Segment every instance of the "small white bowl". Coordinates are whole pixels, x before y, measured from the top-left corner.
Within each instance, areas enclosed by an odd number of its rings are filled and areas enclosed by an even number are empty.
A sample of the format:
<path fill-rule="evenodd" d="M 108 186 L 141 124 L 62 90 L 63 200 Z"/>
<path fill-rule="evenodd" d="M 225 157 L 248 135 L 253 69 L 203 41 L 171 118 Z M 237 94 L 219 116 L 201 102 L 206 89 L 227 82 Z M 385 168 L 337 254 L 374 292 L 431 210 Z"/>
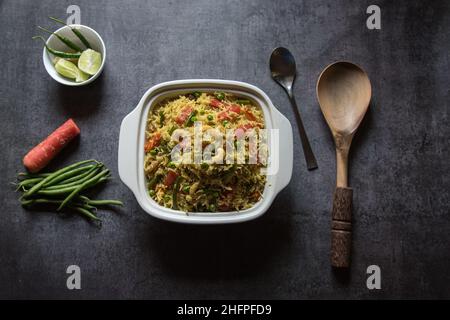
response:
<path fill-rule="evenodd" d="M 156 85 L 148 90 L 141 99 L 136 108 L 123 119 L 120 130 L 118 154 L 118 169 L 120 178 L 133 192 L 139 204 L 147 213 L 158 218 L 176 222 L 198 224 L 218 224 L 242 222 L 254 219 L 265 213 L 269 208 L 277 195 L 289 182 L 291 178 L 293 165 L 293 136 L 291 124 L 275 107 L 267 95 L 260 89 L 248 83 L 226 80 L 200 79 L 189 79 L 166 82 Z M 267 176 L 265 189 L 261 200 L 249 209 L 239 211 L 221 212 L 191 212 L 187 215 L 186 213 L 164 207 L 155 202 L 148 194 L 146 177 L 144 171 L 144 148 L 147 119 L 149 111 L 163 99 L 193 91 L 205 91 L 210 92 L 219 91 L 230 92 L 250 99 L 262 108 L 266 129 L 277 129 L 279 133 L 279 141 L 269 145 L 269 165 L 277 169 Z"/>
<path fill-rule="evenodd" d="M 61 75 L 56 71 L 53 62 L 55 56 L 49 52 L 48 52 L 44 46 L 43 53 L 43 62 L 46 70 L 51 77 L 58 82 L 64 85 L 73 86 L 82 86 L 93 82 L 101 73 L 104 67 L 106 56 L 106 50 L 104 42 L 98 33 L 91 28 L 83 25 L 71 25 L 71 27 L 76 27 L 88 41 L 94 50 L 101 53 L 102 57 L 102 61 L 101 66 L 97 73 L 85 81 L 81 82 L 76 82 Z M 80 48 L 85 49 L 83 44 L 67 25 L 63 27 L 55 31 L 53 31 L 59 35 L 67 38 L 79 46 Z M 72 52 L 73 50 L 69 48 L 54 35 L 50 35 L 46 43 L 51 48 L 59 51 Z"/>

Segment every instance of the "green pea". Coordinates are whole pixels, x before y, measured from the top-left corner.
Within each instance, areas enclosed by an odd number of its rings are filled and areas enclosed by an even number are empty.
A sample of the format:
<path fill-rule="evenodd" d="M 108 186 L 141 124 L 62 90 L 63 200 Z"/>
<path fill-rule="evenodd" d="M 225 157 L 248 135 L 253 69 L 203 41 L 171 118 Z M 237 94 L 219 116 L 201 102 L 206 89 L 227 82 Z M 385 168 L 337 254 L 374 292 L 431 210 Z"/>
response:
<path fill-rule="evenodd" d="M 157 193 L 153 190 L 149 190 L 149 195 L 152 197 L 154 197 L 156 194 Z"/>
<path fill-rule="evenodd" d="M 176 168 L 176 164 L 173 162 L 169 162 L 168 165 L 169 168 Z"/>
<path fill-rule="evenodd" d="M 210 122 L 211 121 L 214 119 L 213 115 L 208 115 L 207 118 Z"/>
<path fill-rule="evenodd" d="M 225 128 L 229 122 L 230 121 L 224 120 L 222 123 Z"/>
<path fill-rule="evenodd" d="M 217 92 L 216 94 L 215 92 L 215 96 L 218 100 L 222 100 L 221 101 L 225 99 L 225 94 L 222 92 Z"/>
<path fill-rule="evenodd" d="M 204 115 L 205 113 L 205 111 L 204 110 L 200 110 L 200 115 Z"/>
<path fill-rule="evenodd" d="M 182 190 L 184 191 L 182 192 L 188 193 L 190 190 L 190 186 L 189 185 L 185 185 Z"/>
<path fill-rule="evenodd" d="M 209 210 L 212 212 L 216 211 L 216 205 L 212 204 L 210 205 L 209 206 Z"/>
<path fill-rule="evenodd" d="M 201 163 L 201 168 L 206 170 L 206 168 L 207 170 L 209 166 L 208 163 Z"/>
<path fill-rule="evenodd" d="M 196 122 L 197 121 L 197 117 L 196 116 L 192 116 L 191 121 L 192 122 Z"/>
<path fill-rule="evenodd" d="M 157 155 L 158 151 L 155 147 L 154 150 L 153 148 L 150 152 L 150 154 L 154 156 Z"/>

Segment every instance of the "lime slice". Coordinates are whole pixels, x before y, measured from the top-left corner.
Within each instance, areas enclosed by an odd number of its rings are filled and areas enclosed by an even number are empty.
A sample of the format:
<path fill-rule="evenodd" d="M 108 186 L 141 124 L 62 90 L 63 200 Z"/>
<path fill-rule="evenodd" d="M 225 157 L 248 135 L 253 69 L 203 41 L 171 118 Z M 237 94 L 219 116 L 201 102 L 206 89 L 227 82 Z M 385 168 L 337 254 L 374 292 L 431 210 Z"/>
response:
<path fill-rule="evenodd" d="M 100 53 L 95 51 L 91 49 L 86 49 L 88 50 L 83 51 L 78 61 L 78 68 L 82 71 L 90 75 L 94 75 L 100 68 L 102 61 L 102 57 Z"/>
<path fill-rule="evenodd" d="M 55 65 L 55 68 L 57 72 L 63 76 L 71 79 L 75 79 L 78 77 L 79 71 L 79 70 L 76 65 L 69 61 L 63 59 L 59 59 Z"/>
<path fill-rule="evenodd" d="M 78 72 L 78 74 L 76 78 L 76 82 L 81 82 L 85 81 L 89 79 L 90 75 L 87 74 L 77 68 Z"/>

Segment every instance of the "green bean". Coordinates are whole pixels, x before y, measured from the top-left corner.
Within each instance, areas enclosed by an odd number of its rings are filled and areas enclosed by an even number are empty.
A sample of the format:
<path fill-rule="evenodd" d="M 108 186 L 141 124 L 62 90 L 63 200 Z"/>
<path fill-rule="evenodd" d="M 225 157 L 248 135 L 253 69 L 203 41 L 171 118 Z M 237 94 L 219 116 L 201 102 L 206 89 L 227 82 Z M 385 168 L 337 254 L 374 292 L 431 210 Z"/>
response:
<path fill-rule="evenodd" d="M 99 221 L 102 220 L 99 218 L 87 209 L 80 206 L 70 206 L 68 207 L 76 211 L 77 211 L 83 215 L 91 219 Z"/>
<path fill-rule="evenodd" d="M 197 110 L 193 110 L 185 122 L 185 127 L 192 125 L 194 121 L 193 122 L 193 118 L 197 115 Z"/>
<path fill-rule="evenodd" d="M 159 112 L 160 120 L 160 127 L 163 127 L 165 119 L 165 116 L 163 112 L 161 111 Z"/>
<path fill-rule="evenodd" d="M 37 183 L 43 180 L 45 178 L 41 178 L 37 177 L 39 178 L 31 178 L 23 180 L 18 184 L 18 186 L 17 190 L 21 188 L 21 187 L 25 187 L 32 186 Z"/>
<path fill-rule="evenodd" d="M 93 165 L 84 166 L 75 168 L 72 170 L 66 172 L 58 176 L 53 178 L 43 185 L 44 189 L 46 187 L 52 186 L 58 183 L 59 182 L 77 175 L 93 168 L 97 167 L 97 165 L 91 164 Z"/>
<path fill-rule="evenodd" d="M 49 190 L 50 189 L 42 189 L 37 192 L 38 195 L 53 196 L 57 196 L 68 195 L 81 186 L 80 184 L 78 185 L 71 186 L 69 187 L 57 188 Z M 92 187 L 102 182 L 107 180 L 107 178 L 103 177 L 91 185 L 90 183 L 87 187 Z M 96 177 L 94 177 L 90 179 L 92 183 L 92 180 Z M 84 181 L 87 182 L 89 181 Z M 87 188 L 82 188 L 85 189 Z"/>
<path fill-rule="evenodd" d="M 94 206 L 99 205 L 117 205 L 122 206 L 123 204 L 121 201 L 117 200 L 92 200 L 85 196 L 81 195 L 79 195 L 76 199 L 81 201 L 86 205 L 90 205 Z"/>
<path fill-rule="evenodd" d="M 123 204 L 122 202 L 118 200 L 113 200 L 106 199 L 102 200 L 90 200 L 86 203 L 89 205 L 95 206 L 110 205 L 114 205 L 123 206 Z"/>
<path fill-rule="evenodd" d="M 69 53 L 53 49 L 48 46 L 45 40 L 42 36 L 35 36 L 31 38 L 34 39 L 41 39 L 44 43 L 44 45 L 49 52 L 56 56 L 67 59 L 78 59 L 81 55 L 81 53 Z"/>
<path fill-rule="evenodd" d="M 173 190 L 172 199 L 172 209 L 177 210 L 178 210 L 177 197 L 180 181 L 181 179 L 179 175 L 176 179 Z"/>
<path fill-rule="evenodd" d="M 32 195 L 38 191 L 42 188 L 44 184 L 58 176 L 67 172 L 86 163 L 88 163 L 93 161 L 95 161 L 91 159 L 89 160 L 81 161 L 68 166 L 58 170 L 46 177 L 41 181 L 35 185 L 22 196 L 24 197 L 28 197 Z"/>
<path fill-rule="evenodd" d="M 171 136 L 173 133 L 177 128 L 176 126 L 173 126 L 169 129 L 168 134 Z"/>
<path fill-rule="evenodd" d="M 92 49 L 92 48 L 89 42 L 88 41 L 79 30 L 75 28 L 68 25 L 63 21 L 59 19 L 52 17 L 48 17 L 52 20 L 58 23 L 68 26 L 71 30 L 80 40 L 86 47 Z"/>
<path fill-rule="evenodd" d="M 251 102 L 249 100 L 245 99 L 239 99 L 235 100 L 235 103 L 242 105 L 249 105 Z"/>
<path fill-rule="evenodd" d="M 70 178 L 60 181 L 60 185 L 66 184 L 79 181 L 88 175 L 93 171 L 97 171 L 98 169 L 99 168 L 104 166 L 101 164 L 97 164 L 97 165 L 87 171 L 80 174 L 81 175 L 74 176 Z"/>
<path fill-rule="evenodd" d="M 224 174 L 223 178 L 223 182 L 226 184 L 228 184 L 230 182 L 233 177 L 236 170 L 236 165 L 232 165 L 234 166 L 232 167 Z"/>
<path fill-rule="evenodd" d="M 29 205 L 40 204 L 60 204 L 61 202 L 61 200 L 55 200 L 43 198 L 38 198 L 36 199 L 31 199 L 23 200 L 22 199 L 21 204 L 25 206 Z"/>
<path fill-rule="evenodd" d="M 49 30 L 40 26 L 37 26 L 39 29 L 43 31 L 53 35 L 57 37 L 58 39 L 69 47 L 77 52 L 82 52 L 83 50 L 77 45 L 67 38 Z"/>
<path fill-rule="evenodd" d="M 38 195 L 51 196 L 58 196 L 65 195 L 70 193 L 78 187 L 79 186 L 71 186 L 73 187 L 68 187 L 64 188 L 49 190 L 45 189 L 41 189 L 35 193 Z"/>
<path fill-rule="evenodd" d="M 36 178 L 41 177 L 43 178 L 48 176 L 52 173 L 35 173 L 21 172 L 17 174 L 19 175 L 17 176 L 21 177 L 25 177 L 26 179 L 31 178 Z"/>
<path fill-rule="evenodd" d="M 71 199 L 79 194 L 82 190 L 94 185 L 98 183 L 96 182 L 101 182 L 101 178 L 102 178 L 109 173 L 108 169 L 102 171 L 98 174 L 92 178 L 86 181 L 80 185 L 75 188 L 64 200 L 58 208 L 57 211 L 61 210 Z"/>
<path fill-rule="evenodd" d="M 44 190 L 56 190 L 62 188 L 70 187 L 79 185 L 81 184 L 95 175 L 101 169 L 97 167 L 95 167 L 90 170 L 84 173 L 85 175 L 84 177 L 76 181 L 75 181 L 65 184 L 52 185 L 48 187 L 45 187 Z"/>
<path fill-rule="evenodd" d="M 148 189 L 154 189 L 154 188 L 159 181 L 160 181 L 161 177 L 161 175 L 156 175 L 149 181 L 148 185 Z"/>

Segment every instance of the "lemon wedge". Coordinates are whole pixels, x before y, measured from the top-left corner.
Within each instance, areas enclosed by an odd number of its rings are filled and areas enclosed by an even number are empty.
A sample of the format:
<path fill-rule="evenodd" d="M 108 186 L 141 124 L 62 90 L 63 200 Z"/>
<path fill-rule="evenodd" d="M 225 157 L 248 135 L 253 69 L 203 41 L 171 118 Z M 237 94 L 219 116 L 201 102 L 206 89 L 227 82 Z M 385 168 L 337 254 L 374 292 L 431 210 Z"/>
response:
<path fill-rule="evenodd" d="M 83 51 L 78 61 L 78 68 L 85 73 L 90 75 L 94 75 L 100 68 L 102 61 L 102 57 L 100 53 L 95 51 L 91 49 L 86 49 L 88 50 Z"/>

